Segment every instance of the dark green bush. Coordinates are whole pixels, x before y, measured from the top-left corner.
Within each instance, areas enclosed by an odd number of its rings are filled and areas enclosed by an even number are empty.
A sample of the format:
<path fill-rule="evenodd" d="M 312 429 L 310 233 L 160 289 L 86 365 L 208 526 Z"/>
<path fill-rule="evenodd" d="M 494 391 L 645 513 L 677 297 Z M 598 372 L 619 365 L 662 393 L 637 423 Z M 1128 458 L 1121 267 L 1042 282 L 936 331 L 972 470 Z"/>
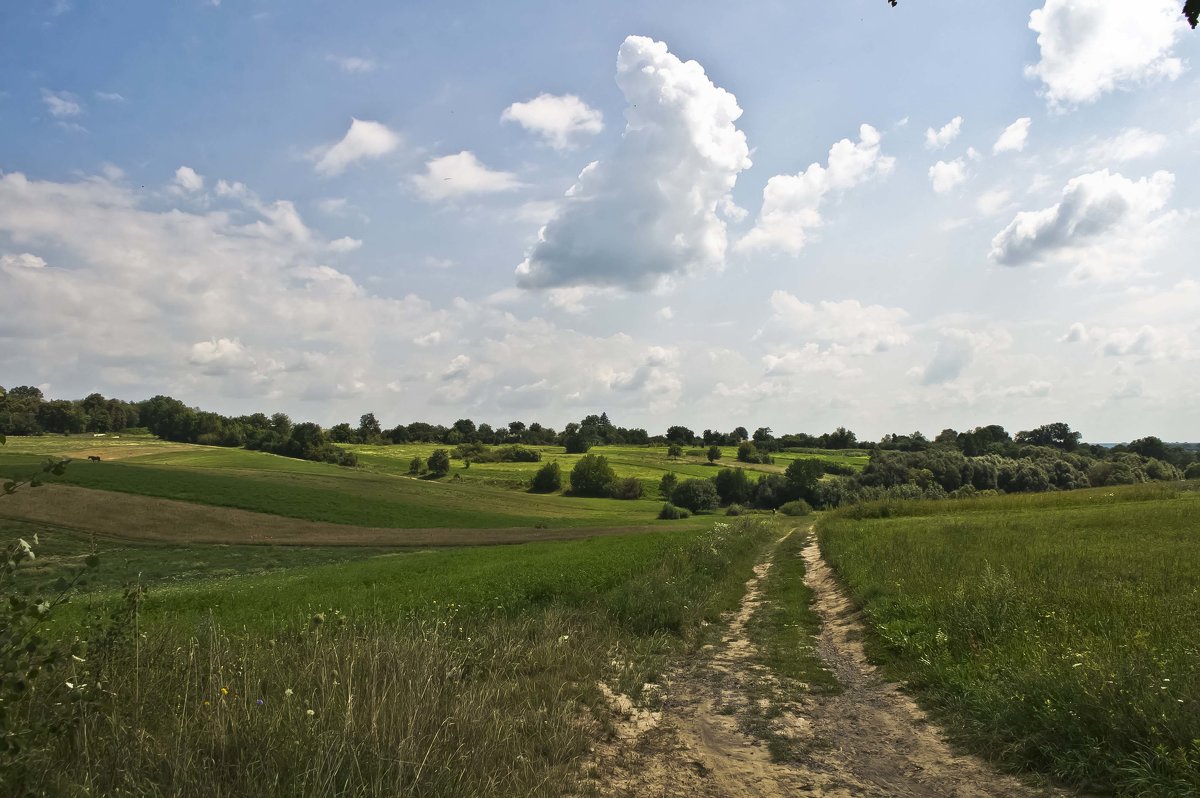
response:
<path fill-rule="evenodd" d="M 616 478 L 615 474 L 604 455 L 583 455 L 572 470 L 570 481 L 572 493 L 581 496 L 605 497 L 610 495 Z"/>
<path fill-rule="evenodd" d="M 613 485 L 612 492 L 612 497 L 617 499 L 630 500 L 640 499 L 643 494 L 643 487 L 641 482 L 635 477 L 628 477 L 616 481 Z"/>
<path fill-rule="evenodd" d="M 659 487 L 659 492 L 660 496 L 669 502 L 674 490 L 678 483 L 678 476 L 673 472 L 667 472 L 661 479 Z"/>
<path fill-rule="evenodd" d="M 779 512 L 789 516 L 806 516 L 812 513 L 812 508 L 803 498 L 785 503 L 779 507 Z"/>
<path fill-rule="evenodd" d="M 753 495 L 754 489 L 744 469 L 740 468 L 724 468 L 717 473 L 713 479 L 721 504 L 728 504 L 735 503 L 742 504 L 749 502 Z"/>
<path fill-rule="evenodd" d="M 448 473 L 450 469 L 450 460 L 449 453 L 444 449 L 435 449 L 425 462 L 430 473 L 436 477 L 441 477 Z"/>
<path fill-rule="evenodd" d="M 714 483 L 707 479 L 690 479 L 681 483 L 674 491 L 672 498 L 673 503 L 694 513 L 710 511 L 716 508 L 719 503 L 719 497 Z"/>
<path fill-rule="evenodd" d="M 659 513 L 658 518 L 662 520 L 676 520 L 690 517 L 691 514 L 688 510 L 677 507 L 669 502 L 665 502 Z"/>
<path fill-rule="evenodd" d="M 545 464 L 536 472 L 532 480 L 531 488 L 532 492 L 541 493 L 550 493 L 560 490 L 562 486 L 561 468 L 556 460 Z"/>

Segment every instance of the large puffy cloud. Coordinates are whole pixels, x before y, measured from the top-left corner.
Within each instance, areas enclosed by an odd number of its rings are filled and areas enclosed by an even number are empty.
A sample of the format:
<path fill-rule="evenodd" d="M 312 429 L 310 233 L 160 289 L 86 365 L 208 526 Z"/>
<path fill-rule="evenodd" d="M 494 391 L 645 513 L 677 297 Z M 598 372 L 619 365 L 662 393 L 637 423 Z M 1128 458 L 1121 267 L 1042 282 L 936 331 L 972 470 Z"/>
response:
<path fill-rule="evenodd" d="M 477 194 L 485 194 L 510 191 L 522 187 L 514 173 L 488 169 L 471 151 L 463 151 L 456 154 L 434 158 L 427 162 L 425 173 L 412 177 L 412 183 L 424 199 L 431 201 L 437 201 Z"/>
<path fill-rule="evenodd" d="M 732 94 L 714 85 L 698 62 L 682 62 L 661 43 L 642 36 L 629 36 L 620 47 L 617 60 L 617 82 L 627 101 L 625 133 L 613 155 L 587 165 L 517 270 L 518 285 L 527 288 L 586 285 L 649 289 L 674 276 L 723 269 L 727 245 L 726 227 L 717 210 L 728 197 L 739 173 L 751 165 L 745 136 L 734 124 L 742 112 Z"/>
<path fill-rule="evenodd" d="M 1026 76 L 1043 81 L 1045 97 L 1052 107 L 1061 108 L 1093 102 L 1105 93 L 1157 79 L 1176 79 L 1183 71 L 1183 62 L 1172 53 L 1176 40 L 1186 28 L 1180 15 L 1178 0 L 1139 0 L 1135 2 L 1107 0 L 1046 0 L 1045 5 L 1030 14 L 1029 28 L 1036 32 L 1041 55 L 1039 62 L 1026 68 Z"/>
<path fill-rule="evenodd" d="M 798 254 L 808 242 L 809 231 L 822 225 L 821 206 L 829 194 L 843 191 L 871 179 L 888 175 L 894 167 L 894 158 L 882 155 L 880 147 L 881 136 L 873 126 L 864 124 L 860 127 L 858 143 L 845 138 L 834 144 L 829 151 L 827 167 L 815 162 L 797 175 L 777 175 L 770 178 L 764 190 L 762 206 L 754 228 L 737 242 L 737 249 L 746 251 L 761 250 Z"/>
<path fill-rule="evenodd" d="M 993 238 L 990 258 L 997 263 L 1009 266 L 1034 264 L 1058 257 L 1086 268 L 1111 270 L 1146 248 L 1154 232 L 1172 217 L 1162 212 L 1174 187 L 1174 175 L 1160 170 L 1149 177 L 1134 181 L 1107 169 L 1075 177 L 1065 185 L 1060 202 L 1040 210 L 1019 212 L 1010 224 Z"/>
<path fill-rule="evenodd" d="M 589 106 L 578 97 L 570 94 L 559 96 L 543 93 L 526 102 L 516 102 L 506 108 L 501 117 L 502 121 L 514 121 L 526 129 L 540 136 L 555 149 L 563 150 L 570 149 L 581 136 L 597 134 L 603 130 L 603 117 L 600 111 Z"/>
<path fill-rule="evenodd" d="M 362 160 L 379 158 L 395 150 L 400 145 L 400 137 L 383 124 L 378 122 L 353 118 L 350 127 L 342 139 L 331 145 L 320 148 L 313 153 L 316 159 L 315 169 L 319 175 L 331 176 L 340 174 L 353 164 Z"/>
<path fill-rule="evenodd" d="M 682 394 L 685 354 L 618 334 L 600 338 L 464 300 L 439 308 L 416 296 L 379 297 L 321 259 L 333 245 L 307 226 L 292 202 L 262 202 L 249 190 L 213 197 L 203 213 L 179 208 L 148 208 L 145 194 L 99 176 L 68 182 L 32 180 L 19 173 L 0 174 L 0 295 L 13 298 L 0 318 L 4 373 L 21 382 L 53 384 L 60 396 L 97 390 L 133 398 L 166 391 L 199 405 L 226 410 L 283 409 L 329 423 L 355 417 L 365 410 L 389 411 L 401 391 L 408 420 L 477 411 L 549 414 L 555 419 L 574 418 L 597 407 L 622 408 L 630 415 L 675 405 Z"/>

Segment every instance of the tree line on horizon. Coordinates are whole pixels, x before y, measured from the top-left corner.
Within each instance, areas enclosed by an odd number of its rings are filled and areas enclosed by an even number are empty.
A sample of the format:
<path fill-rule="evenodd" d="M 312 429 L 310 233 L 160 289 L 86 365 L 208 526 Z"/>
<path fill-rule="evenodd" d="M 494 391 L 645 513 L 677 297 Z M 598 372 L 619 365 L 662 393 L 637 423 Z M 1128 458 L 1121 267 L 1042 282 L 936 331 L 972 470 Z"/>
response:
<path fill-rule="evenodd" d="M 347 422 L 325 428 L 313 422 L 296 423 L 285 413 L 228 416 L 190 406 L 164 394 L 133 403 L 93 393 L 80 400 L 47 399 L 36 386 L 18 386 L 7 390 L 0 385 L 0 435 L 84 434 L 143 430 L 164 440 L 266 451 L 292 457 L 354 466 L 356 455 L 336 444 L 374 444 L 434 443 L 451 446 L 560 445 L 569 453 L 585 453 L 597 445 L 665 445 L 679 457 L 684 446 L 737 447 L 737 460 L 749 463 L 770 462 L 773 453 L 791 450 L 861 450 L 871 452 L 871 462 L 861 475 L 851 475 L 828 462 L 826 472 L 863 488 L 890 488 L 909 483 L 932 491 L 935 484 L 948 493 L 972 484 L 980 489 L 1023 489 L 1044 484 L 1060 488 L 1193 475 L 1200 476 L 1200 445 L 1171 445 L 1152 435 L 1110 447 L 1082 442 L 1082 435 L 1061 421 L 1011 434 L 1000 425 L 986 425 L 962 432 L 946 428 L 931 440 L 920 432 L 884 435 L 879 441 L 862 441 L 844 426 L 824 434 L 790 433 L 776 436 L 768 426 L 750 431 L 741 425 L 728 432 L 706 429 L 698 433 L 683 425 L 670 425 L 661 436 L 613 424 L 606 413 L 589 415 L 558 430 L 535 422 L 514 421 L 495 425 L 460 418 L 448 426 L 417 421 L 385 429 L 372 411 L 361 416 L 356 427 Z M 987 457 L 997 476 L 976 462 Z M 965 476 L 970 467 L 985 475 Z"/>

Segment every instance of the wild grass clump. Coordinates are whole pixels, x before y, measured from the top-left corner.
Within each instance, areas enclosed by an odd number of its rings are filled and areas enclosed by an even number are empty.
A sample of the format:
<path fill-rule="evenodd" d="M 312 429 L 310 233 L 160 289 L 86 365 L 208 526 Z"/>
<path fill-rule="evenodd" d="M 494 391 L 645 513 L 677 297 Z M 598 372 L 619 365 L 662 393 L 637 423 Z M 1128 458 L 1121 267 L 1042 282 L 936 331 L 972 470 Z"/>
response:
<path fill-rule="evenodd" d="M 1086 790 L 1135 795 L 1200 795 L 1200 538 L 1195 533 L 1200 496 L 1161 485 L 1140 486 L 940 503 L 896 503 L 890 516 L 853 509 L 837 511 L 819 523 L 822 550 L 859 601 L 872 628 L 869 651 L 897 675 L 907 680 L 965 742 L 1015 769 L 1032 769 Z"/>

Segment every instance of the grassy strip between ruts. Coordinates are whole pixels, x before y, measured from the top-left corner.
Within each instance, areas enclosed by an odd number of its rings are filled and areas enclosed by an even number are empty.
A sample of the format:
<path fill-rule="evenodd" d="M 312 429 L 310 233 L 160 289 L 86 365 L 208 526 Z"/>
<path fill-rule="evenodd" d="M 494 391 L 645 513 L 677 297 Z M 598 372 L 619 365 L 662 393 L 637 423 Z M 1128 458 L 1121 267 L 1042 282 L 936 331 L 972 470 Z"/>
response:
<path fill-rule="evenodd" d="M 756 660 L 768 668 L 770 675 L 757 681 L 748 681 L 750 693 L 740 724 L 744 731 L 764 741 L 774 761 L 781 762 L 805 755 L 790 735 L 780 734 L 774 722 L 803 694 L 839 692 L 841 688 L 836 678 L 825 666 L 816 647 L 816 639 L 822 623 L 812 607 L 813 594 L 805 581 L 805 564 L 802 553 L 809 539 L 809 527 L 795 527 L 776 547 L 770 570 L 759 586 L 759 603 L 747 627 L 748 635 L 757 652 Z"/>
<path fill-rule="evenodd" d="M 140 618 L 98 638 L 65 684 L 39 680 L 19 712 L 64 716 L 71 731 L 31 748 L 31 755 L 6 774 L 7 784 L 45 794 L 228 796 L 240 795 L 559 796 L 574 785 L 596 723 L 588 708 L 598 706 L 600 679 L 633 694 L 701 625 L 733 606 L 756 558 L 776 530 L 763 519 L 743 518 L 705 532 L 669 533 L 652 545 L 647 536 L 418 554 L 230 580 L 215 586 L 180 587 L 150 595 Z"/>
<path fill-rule="evenodd" d="M 1135 487 L 1040 495 L 1035 503 L 1020 497 L 958 502 L 867 505 L 828 515 L 818 523 L 822 552 L 861 604 L 871 628 L 868 652 L 893 674 L 907 681 L 963 743 L 1014 768 L 1040 771 L 1075 786 L 1118 794 L 1176 796 L 1200 794 L 1200 530 L 1200 492 L 1167 486 Z"/>
<path fill-rule="evenodd" d="M 809 540 L 808 527 L 796 527 L 777 547 L 772 566 L 761 586 L 761 603 L 749 626 L 751 639 L 757 647 L 762 661 L 776 676 L 792 681 L 810 692 L 840 692 L 840 687 L 834 675 L 825 667 L 816 647 L 816 639 L 822 623 L 812 607 L 813 593 L 805 581 L 805 566 L 802 552 Z"/>

